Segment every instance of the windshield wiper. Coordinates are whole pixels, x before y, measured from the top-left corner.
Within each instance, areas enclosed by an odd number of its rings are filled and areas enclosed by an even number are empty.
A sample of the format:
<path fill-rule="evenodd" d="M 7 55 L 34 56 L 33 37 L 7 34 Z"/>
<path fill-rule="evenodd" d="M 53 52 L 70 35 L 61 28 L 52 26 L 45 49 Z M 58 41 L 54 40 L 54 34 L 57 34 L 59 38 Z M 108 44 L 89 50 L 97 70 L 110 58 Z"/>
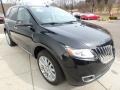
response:
<path fill-rule="evenodd" d="M 69 22 L 64 22 L 62 23 L 66 23 L 73 24 L 74 22 L 78 22 L 76 21 L 67 21 Z"/>
<path fill-rule="evenodd" d="M 67 22 L 59 22 L 61 23 L 56 22 L 44 23 L 40 24 L 43 25 L 44 25 L 51 24 L 49 25 L 61 24 L 69 24 L 67 23 L 72 24 L 75 22 L 78 22 L 76 21 L 69 21 Z"/>
<path fill-rule="evenodd" d="M 60 24 L 62 23 L 53 22 L 49 22 L 51 23 L 43 23 L 40 25 L 45 25 L 50 24 L 51 25 Z"/>

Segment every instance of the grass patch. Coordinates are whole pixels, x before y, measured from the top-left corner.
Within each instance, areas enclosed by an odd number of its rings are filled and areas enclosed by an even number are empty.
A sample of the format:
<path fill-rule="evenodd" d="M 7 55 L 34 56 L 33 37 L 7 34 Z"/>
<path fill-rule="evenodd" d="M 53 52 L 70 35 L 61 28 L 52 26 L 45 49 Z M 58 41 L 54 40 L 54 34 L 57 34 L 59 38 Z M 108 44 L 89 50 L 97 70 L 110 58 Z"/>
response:
<path fill-rule="evenodd" d="M 105 15 L 101 15 L 101 16 L 99 20 L 100 21 L 105 21 L 109 20 L 109 16 Z"/>

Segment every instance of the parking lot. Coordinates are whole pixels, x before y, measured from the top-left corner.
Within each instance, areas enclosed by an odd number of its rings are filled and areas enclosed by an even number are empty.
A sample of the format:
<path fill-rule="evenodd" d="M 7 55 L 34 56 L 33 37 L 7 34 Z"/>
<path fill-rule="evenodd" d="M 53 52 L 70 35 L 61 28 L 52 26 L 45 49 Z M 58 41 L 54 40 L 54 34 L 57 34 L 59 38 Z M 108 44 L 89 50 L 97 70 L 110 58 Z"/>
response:
<path fill-rule="evenodd" d="M 77 86 L 77 87 L 69 85 L 66 81 L 62 84 L 57 86 L 53 86 L 46 82 L 42 76 L 38 69 L 36 60 L 30 55 L 20 48 L 16 46 L 17 47 L 12 47 L 8 46 L 3 33 L 3 25 L 0 25 L 0 90 L 120 90 L 120 51 L 120 21 L 98 21 L 91 21 L 89 22 L 95 23 L 104 27 L 108 29 L 112 35 L 115 43 L 116 53 L 116 57 L 115 61 L 112 66 L 110 70 L 102 77 L 100 79 L 89 84 L 84 86 Z"/>

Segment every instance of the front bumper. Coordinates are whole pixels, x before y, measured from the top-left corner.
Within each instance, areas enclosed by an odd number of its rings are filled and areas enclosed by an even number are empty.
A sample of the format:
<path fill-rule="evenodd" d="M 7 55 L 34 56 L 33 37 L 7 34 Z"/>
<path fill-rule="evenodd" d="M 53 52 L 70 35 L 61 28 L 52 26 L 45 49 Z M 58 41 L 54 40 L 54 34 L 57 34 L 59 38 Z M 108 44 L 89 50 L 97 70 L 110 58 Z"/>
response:
<path fill-rule="evenodd" d="M 79 60 L 74 58 L 70 58 L 64 57 L 64 64 L 63 62 L 65 74 L 68 81 L 71 85 L 81 85 L 79 86 L 87 84 L 97 79 L 103 75 L 108 71 L 114 60 L 111 60 L 109 63 L 105 64 L 101 63 L 100 60 L 93 61 L 89 61 Z"/>

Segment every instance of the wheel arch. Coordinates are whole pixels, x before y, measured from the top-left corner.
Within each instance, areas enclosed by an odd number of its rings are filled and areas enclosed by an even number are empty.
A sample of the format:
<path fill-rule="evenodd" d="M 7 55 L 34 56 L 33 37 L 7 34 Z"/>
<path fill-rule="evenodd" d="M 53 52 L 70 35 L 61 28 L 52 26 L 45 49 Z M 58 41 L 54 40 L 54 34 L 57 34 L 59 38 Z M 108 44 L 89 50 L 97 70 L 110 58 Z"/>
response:
<path fill-rule="evenodd" d="M 37 46 L 36 48 L 35 46 L 34 52 L 34 56 L 37 60 L 38 53 L 43 50 L 45 50 L 47 49 L 41 46 Z"/>
<path fill-rule="evenodd" d="M 45 50 L 49 52 L 52 56 L 56 62 L 59 66 L 64 77 L 65 79 L 65 74 L 61 64 L 60 64 L 59 60 L 58 60 L 56 55 L 53 54 L 56 54 L 52 52 L 55 52 L 50 50 L 50 49 L 43 46 L 36 46 L 34 50 L 34 56 L 37 60 L 38 53 L 43 50 Z"/>

